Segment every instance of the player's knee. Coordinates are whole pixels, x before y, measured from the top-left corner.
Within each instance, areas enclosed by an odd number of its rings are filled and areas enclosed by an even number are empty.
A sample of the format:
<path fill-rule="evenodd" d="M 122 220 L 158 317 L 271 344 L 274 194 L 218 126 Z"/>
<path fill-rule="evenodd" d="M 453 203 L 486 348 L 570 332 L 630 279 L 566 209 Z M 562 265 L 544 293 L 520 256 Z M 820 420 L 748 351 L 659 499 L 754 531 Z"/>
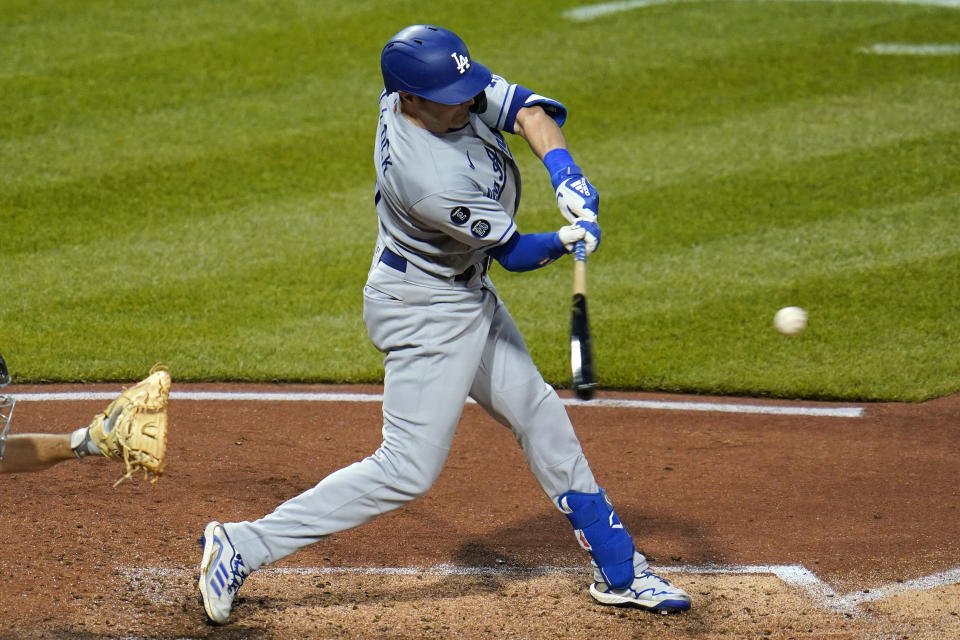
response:
<path fill-rule="evenodd" d="M 408 455 L 401 451 L 396 451 L 386 443 L 372 456 L 377 460 L 382 476 L 381 481 L 398 492 L 406 496 L 410 501 L 427 493 L 441 473 L 445 459 L 428 459 L 424 456 L 420 457 Z"/>
<path fill-rule="evenodd" d="M 557 499 L 557 505 L 566 516 L 574 528 L 578 541 L 583 548 L 588 550 L 608 584 L 614 589 L 624 589 L 632 583 L 634 576 L 634 542 L 620 521 L 603 489 L 596 493 L 567 492 Z"/>
<path fill-rule="evenodd" d="M 418 474 L 416 473 L 406 477 L 399 487 L 405 492 L 409 494 L 411 500 L 425 495 L 433 485 L 439 474 Z"/>

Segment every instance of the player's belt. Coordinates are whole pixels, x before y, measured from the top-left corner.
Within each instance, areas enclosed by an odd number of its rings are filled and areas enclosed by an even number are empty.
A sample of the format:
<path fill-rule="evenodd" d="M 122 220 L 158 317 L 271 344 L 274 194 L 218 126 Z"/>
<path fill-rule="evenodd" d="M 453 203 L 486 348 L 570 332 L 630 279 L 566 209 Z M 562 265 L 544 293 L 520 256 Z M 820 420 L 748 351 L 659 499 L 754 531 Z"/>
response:
<path fill-rule="evenodd" d="M 384 248 L 380 257 L 380 261 L 400 272 L 405 273 L 407 265 L 407 260 L 401 256 L 396 254 L 387 248 Z"/>
<path fill-rule="evenodd" d="M 475 274 L 477 270 L 477 265 L 473 264 L 467 269 L 463 272 L 454 277 L 454 280 L 458 282 L 466 282 L 470 280 Z"/>
<path fill-rule="evenodd" d="M 407 267 L 407 260 L 401 256 L 393 252 L 388 248 L 384 247 L 380 256 L 380 261 L 392 268 L 405 274 Z M 483 269 L 479 264 L 472 265 L 462 273 L 453 277 L 454 282 L 468 282 L 479 271 L 485 272 L 486 262 Z"/>
<path fill-rule="evenodd" d="M 489 263 L 489 259 L 484 262 L 482 266 L 479 264 L 474 264 L 460 274 L 454 277 L 455 282 L 469 282 L 478 272 L 482 273 L 486 273 Z"/>

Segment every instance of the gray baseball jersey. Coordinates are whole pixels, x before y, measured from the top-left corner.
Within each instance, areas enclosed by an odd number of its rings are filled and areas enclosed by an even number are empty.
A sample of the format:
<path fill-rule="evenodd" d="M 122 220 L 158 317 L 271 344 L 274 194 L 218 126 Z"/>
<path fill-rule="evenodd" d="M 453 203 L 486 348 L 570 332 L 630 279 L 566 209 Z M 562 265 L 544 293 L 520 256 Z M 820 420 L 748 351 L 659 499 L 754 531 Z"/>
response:
<path fill-rule="evenodd" d="M 380 115 L 375 152 L 377 183 L 376 207 L 380 223 L 379 248 L 385 247 L 425 271 L 444 277 L 456 276 L 485 258 L 485 250 L 507 241 L 517 228 L 514 221 L 520 198 L 520 178 L 515 162 L 503 135 L 484 121 L 499 101 L 499 95 L 487 100 L 487 109 L 480 115 L 471 112 L 469 125 L 460 130 L 438 136 L 408 121 L 400 112 L 399 95 L 383 93 L 380 102 Z"/>
<path fill-rule="evenodd" d="M 383 443 L 370 457 L 328 475 L 312 489 L 283 503 L 272 513 L 254 522 L 225 523 L 225 529 L 250 570 L 285 556 L 332 533 L 360 525 L 427 492 L 443 468 L 465 402 L 469 396 L 516 436 L 531 470 L 551 502 L 568 491 L 595 493 L 599 490 L 561 400 L 537 370 L 518 329 L 486 273 L 486 250 L 504 243 L 516 232 L 515 218 L 520 195 L 520 176 L 501 130 L 510 132 L 516 111 L 529 103 L 547 104 L 562 119 L 562 106 L 495 76 L 485 93 L 486 105 L 463 129 L 438 135 L 417 126 L 402 115 L 397 94 L 381 94 L 375 153 L 377 176 L 375 198 L 380 230 L 364 293 L 364 318 L 372 344 L 384 353 Z"/>

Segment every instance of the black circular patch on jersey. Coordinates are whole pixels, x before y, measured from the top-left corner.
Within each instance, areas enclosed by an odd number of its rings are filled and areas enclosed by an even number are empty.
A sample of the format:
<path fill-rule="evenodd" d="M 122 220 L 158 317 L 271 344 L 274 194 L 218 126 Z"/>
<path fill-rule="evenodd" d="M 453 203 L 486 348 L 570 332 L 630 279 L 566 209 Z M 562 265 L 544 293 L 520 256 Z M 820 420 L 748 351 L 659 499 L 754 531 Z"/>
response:
<path fill-rule="evenodd" d="M 483 219 L 477 219 L 471 226 L 471 231 L 473 235 L 479 238 L 483 238 L 487 236 L 492 228 L 489 222 Z"/>
<path fill-rule="evenodd" d="M 464 206 L 458 206 L 451 211 L 450 218 L 454 225 L 464 225 L 470 218 L 470 210 Z"/>

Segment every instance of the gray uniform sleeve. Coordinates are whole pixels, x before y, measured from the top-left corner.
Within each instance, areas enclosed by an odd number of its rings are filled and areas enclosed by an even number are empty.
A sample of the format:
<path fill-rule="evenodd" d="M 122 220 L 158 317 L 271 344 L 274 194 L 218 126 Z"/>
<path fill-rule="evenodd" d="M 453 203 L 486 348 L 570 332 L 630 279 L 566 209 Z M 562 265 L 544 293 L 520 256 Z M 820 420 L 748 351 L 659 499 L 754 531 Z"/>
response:
<path fill-rule="evenodd" d="M 567 111 L 563 104 L 550 98 L 537 94 L 523 86 L 510 83 L 502 77 L 494 74 L 490 83 L 484 91 L 484 97 L 485 103 L 478 114 L 485 124 L 493 129 L 514 133 L 514 124 L 517 112 L 524 107 L 539 105 L 562 127 L 566 119 Z"/>
<path fill-rule="evenodd" d="M 474 249 L 488 249 L 506 242 L 516 230 L 515 222 L 504 210 L 500 203 L 490 198 L 480 197 L 475 193 L 451 190 L 427 196 L 412 207 L 411 216 L 426 226 L 437 230 L 459 242 Z"/>

